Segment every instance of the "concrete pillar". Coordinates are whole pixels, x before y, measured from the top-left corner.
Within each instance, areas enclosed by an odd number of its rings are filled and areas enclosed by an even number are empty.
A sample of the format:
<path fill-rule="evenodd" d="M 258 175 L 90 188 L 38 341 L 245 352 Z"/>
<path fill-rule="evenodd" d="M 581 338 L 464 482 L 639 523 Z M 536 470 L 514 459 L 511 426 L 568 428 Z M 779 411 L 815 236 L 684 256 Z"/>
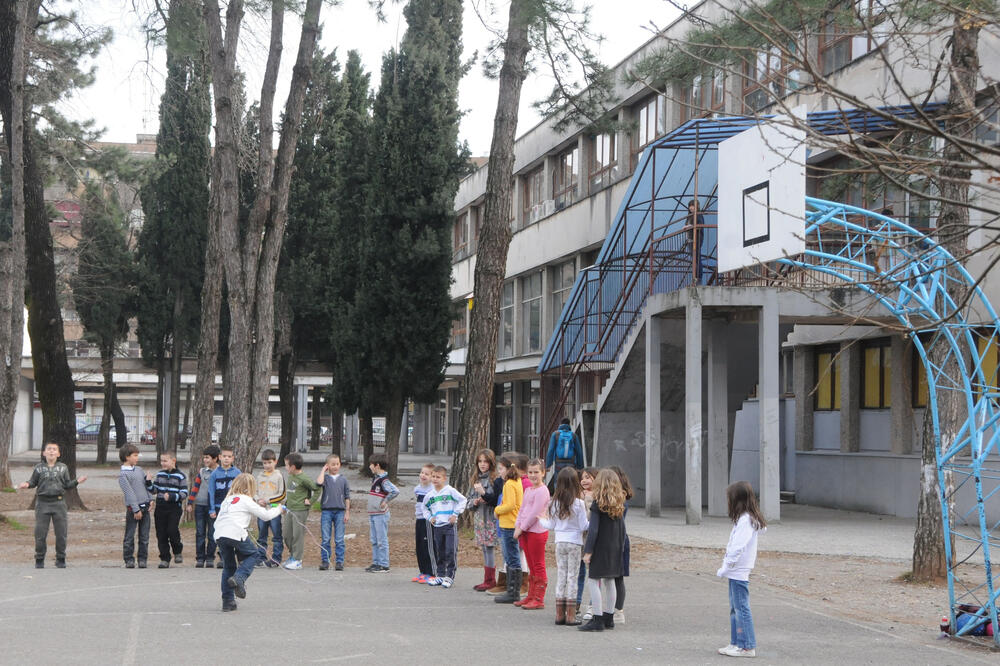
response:
<path fill-rule="evenodd" d="M 702 330 L 702 306 L 695 289 L 688 289 L 685 317 L 685 498 L 686 524 L 700 524 L 702 516 Z"/>
<path fill-rule="evenodd" d="M 862 347 L 858 343 L 849 341 L 840 344 L 839 361 L 840 393 L 841 398 L 840 419 L 840 439 L 842 452 L 859 452 L 860 429 L 859 425 L 860 415 Z"/>
<path fill-rule="evenodd" d="M 816 384 L 815 353 L 813 347 L 803 346 L 796 346 L 793 351 L 793 389 L 795 396 L 795 450 L 800 451 L 811 451 L 814 447 L 814 406 L 815 402 L 813 394 Z"/>
<path fill-rule="evenodd" d="M 645 324 L 646 328 L 645 341 L 646 362 L 645 403 L 645 468 L 646 514 L 652 517 L 659 517 L 661 506 L 661 450 L 662 440 L 660 375 L 661 369 L 661 351 L 662 321 L 656 317 L 647 317 Z"/>
<path fill-rule="evenodd" d="M 710 338 L 708 353 L 708 516 L 726 516 L 728 508 L 725 490 L 729 482 L 729 449 L 728 376 L 727 370 L 728 358 L 726 339 L 726 321 L 718 320 L 712 322 L 709 327 Z"/>
<path fill-rule="evenodd" d="M 295 438 L 291 450 L 302 452 L 306 450 L 308 444 L 306 434 L 308 419 L 309 396 L 308 395 L 309 387 L 306 385 L 295 385 Z"/>
<path fill-rule="evenodd" d="M 891 453 L 907 454 L 912 451 L 913 417 L 912 380 L 912 347 L 905 337 L 898 335 L 891 337 L 890 358 L 890 378 Z"/>
<path fill-rule="evenodd" d="M 773 291 L 767 294 L 760 312 L 758 341 L 759 345 L 758 395 L 760 424 L 759 486 L 760 504 L 765 519 L 769 521 L 780 521 L 780 427 L 779 404 L 779 355 L 780 347 L 777 296 Z"/>

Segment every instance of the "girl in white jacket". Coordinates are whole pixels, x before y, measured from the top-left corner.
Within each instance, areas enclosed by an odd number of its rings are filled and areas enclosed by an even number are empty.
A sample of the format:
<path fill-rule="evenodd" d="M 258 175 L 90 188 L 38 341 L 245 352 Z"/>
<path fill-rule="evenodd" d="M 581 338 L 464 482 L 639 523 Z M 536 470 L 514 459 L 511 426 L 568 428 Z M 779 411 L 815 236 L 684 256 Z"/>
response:
<path fill-rule="evenodd" d="M 234 479 L 227 495 L 221 504 L 214 526 L 214 537 L 223 562 L 221 586 L 224 613 L 238 609 L 234 597 L 246 598 L 245 582 L 261 557 L 256 543 L 250 539 L 247 529 L 253 517 L 267 522 L 277 517 L 287 509 L 283 506 L 264 509 L 253 499 L 257 490 L 257 483 L 253 474 L 241 473 Z"/>
<path fill-rule="evenodd" d="M 576 618 L 576 608 L 574 597 L 584 541 L 583 532 L 589 527 L 589 518 L 586 506 L 582 498 L 583 492 L 577 471 L 571 467 L 564 467 L 556 477 L 555 492 L 546 513 L 539 517 L 542 526 L 555 532 L 555 550 L 557 565 L 556 600 L 556 617 L 555 624 L 576 626 L 581 623 Z"/>
<path fill-rule="evenodd" d="M 728 579 L 729 589 L 731 632 L 730 644 L 718 650 L 721 655 L 737 657 L 755 657 L 756 644 L 752 617 L 749 605 L 748 577 L 756 561 L 758 534 L 766 531 L 766 524 L 751 486 L 747 481 L 741 481 L 727 487 L 728 514 L 734 524 L 730 536 L 722 566 L 716 575 Z"/>

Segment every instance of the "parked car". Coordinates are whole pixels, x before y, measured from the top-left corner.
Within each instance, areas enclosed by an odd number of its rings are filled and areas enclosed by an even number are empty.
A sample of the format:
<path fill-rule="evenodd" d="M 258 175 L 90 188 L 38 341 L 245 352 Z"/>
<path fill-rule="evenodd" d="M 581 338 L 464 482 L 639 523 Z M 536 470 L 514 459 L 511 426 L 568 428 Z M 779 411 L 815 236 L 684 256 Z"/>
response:
<path fill-rule="evenodd" d="M 99 423 L 93 423 L 81 427 L 77 431 L 77 442 L 97 442 L 101 424 Z M 117 433 L 115 425 L 111 423 L 109 433 L 109 441 L 115 442 L 117 438 Z M 127 426 L 126 428 L 126 438 L 127 436 Z"/>
<path fill-rule="evenodd" d="M 153 445 L 157 445 L 157 428 L 154 426 L 144 432 L 140 439 L 140 443 L 144 444 Z M 193 433 L 193 429 L 190 425 L 185 429 L 182 425 L 178 425 L 178 435 L 184 438 L 184 445 L 190 445 Z M 210 436 L 212 443 L 218 443 L 219 439 L 219 434 L 217 429 L 213 425 L 212 431 Z"/>

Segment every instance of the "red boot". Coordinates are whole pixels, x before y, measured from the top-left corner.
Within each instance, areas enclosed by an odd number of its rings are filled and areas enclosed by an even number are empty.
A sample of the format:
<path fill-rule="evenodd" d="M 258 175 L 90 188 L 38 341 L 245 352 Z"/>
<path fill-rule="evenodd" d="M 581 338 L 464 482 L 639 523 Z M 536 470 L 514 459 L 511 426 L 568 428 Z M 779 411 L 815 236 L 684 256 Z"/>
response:
<path fill-rule="evenodd" d="M 529 610 L 544 609 L 544 598 L 548 581 L 536 581 L 533 579 L 533 585 L 529 592 L 528 600 L 522 605 L 522 609 Z"/>
<path fill-rule="evenodd" d="M 531 599 L 531 591 L 534 585 L 534 580 L 530 573 L 526 576 L 527 580 L 527 585 L 528 589 L 525 597 L 514 602 L 514 605 L 519 607 L 524 605 L 526 603 Z M 523 589 L 524 585 L 522 585 L 522 589 L 518 593 L 524 593 Z"/>
<path fill-rule="evenodd" d="M 473 590 L 480 591 L 485 591 L 491 589 L 496 585 L 495 574 L 495 567 L 484 567 L 484 580 L 481 584 L 474 586 Z"/>

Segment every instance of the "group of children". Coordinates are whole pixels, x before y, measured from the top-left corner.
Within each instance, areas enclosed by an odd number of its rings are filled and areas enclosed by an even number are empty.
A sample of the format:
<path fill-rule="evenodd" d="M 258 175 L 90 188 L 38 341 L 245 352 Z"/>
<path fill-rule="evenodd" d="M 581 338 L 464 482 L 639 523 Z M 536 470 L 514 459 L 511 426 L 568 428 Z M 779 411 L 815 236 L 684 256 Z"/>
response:
<path fill-rule="evenodd" d="M 416 502 L 415 547 L 419 573 L 412 581 L 442 588 L 452 587 L 457 565 L 457 519 L 464 510 L 472 511 L 474 538 L 483 555 L 484 579 L 473 589 L 493 595 L 495 603 L 509 603 L 527 610 L 542 609 L 548 584 L 544 551 L 550 530 L 554 533 L 556 572 L 556 625 L 579 626 L 580 631 L 604 631 L 624 620 L 625 578 L 629 573 L 629 545 L 624 519 L 634 491 L 625 472 L 615 465 L 604 469 L 563 467 L 557 474 L 552 495 L 545 483 L 545 462 L 509 451 L 497 459 L 490 449 L 479 450 L 467 497 L 450 485 L 445 467 L 424 464 L 414 494 Z M 268 448 L 261 454 L 263 470 L 256 478 L 235 468 L 232 448 L 205 447 L 202 466 L 189 492 L 173 452 L 160 453 L 158 474 L 144 474 L 138 465 L 139 449 L 127 444 L 119 450 L 121 465 L 119 480 L 127 510 L 122 554 L 126 568 L 146 568 L 150 517 L 153 513 L 161 569 L 183 561 L 179 526 L 185 499 L 196 523 L 196 568 L 211 567 L 218 548 L 223 611 L 236 610 L 236 598 L 246 597 L 245 583 L 255 566 L 301 569 L 307 519 L 314 493 L 321 491 L 321 570 L 329 570 L 331 554 L 337 571 L 344 567 L 344 528 L 350 517 L 350 488 L 337 455 L 328 456 L 315 481 L 304 475 L 302 455 L 292 452 L 285 457 L 287 480 L 276 468 L 276 453 Z M 728 510 L 733 527 L 719 576 L 729 580 L 731 643 L 717 652 L 736 657 L 755 657 L 756 640 L 749 605 L 748 579 L 756 558 L 758 535 L 767 528 L 750 484 L 738 481 L 727 488 Z M 44 568 L 48 525 L 51 520 L 56 536 L 56 567 L 65 567 L 66 507 L 62 494 L 87 479 L 71 479 L 66 465 L 59 462 L 59 446 L 50 442 L 43 449 L 44 460 L 18 488 L 36 488 L 35 567 Z M 373 559 L 366 572 L 389 572 L 388 529 L 391 503 L 400 493 L 388 477 L 386 456 L 377 453 L 369 458 L 373 479 L 366 502 Z M 590 592 L 590 608 L 578 619 L 585 580 Z M 251 540 L 247 527 L 257 519 L 258 541 Z M 498 544 L 503 554 L 498 568 L 495 552 Z M 268 534 L 272 541 L 271 555 L 267 556 Z M 290 558 L 280 563 L 286 545 Z"/>

